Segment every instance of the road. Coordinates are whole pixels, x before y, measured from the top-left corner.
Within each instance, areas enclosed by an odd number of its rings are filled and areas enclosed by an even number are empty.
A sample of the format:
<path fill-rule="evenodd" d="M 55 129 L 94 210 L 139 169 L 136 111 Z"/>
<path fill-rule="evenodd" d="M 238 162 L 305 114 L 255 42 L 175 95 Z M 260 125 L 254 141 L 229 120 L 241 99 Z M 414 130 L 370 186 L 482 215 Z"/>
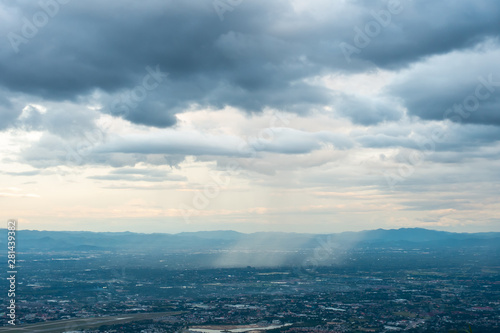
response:
<path fill-rule="evenodd" d="M 119 316 L 100 317 L 90 318 L 83 318 L 62 320 L 19 326 L 0 327 L 0 333 L 7 332 L 19 332 L 42 333 L 42 332 L 61 333 L 67 331 L 71 331 L 85 329 L 96 328 L 103 325 L 117 324 L 141 320 L 145 320 L 157 318 L 164 316 L 169 316 L 181 314 L 183 312 L 161 312 L 157 313 L 148 313 L 130 314 Z"/>

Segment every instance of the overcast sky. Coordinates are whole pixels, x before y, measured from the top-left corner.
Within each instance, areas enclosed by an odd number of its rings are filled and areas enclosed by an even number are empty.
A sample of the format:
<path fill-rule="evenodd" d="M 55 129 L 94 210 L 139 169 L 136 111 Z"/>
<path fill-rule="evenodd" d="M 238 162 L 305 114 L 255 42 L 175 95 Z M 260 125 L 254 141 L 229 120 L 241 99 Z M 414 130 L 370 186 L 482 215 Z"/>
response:
<path fill-rule="evenodd" d="M 496 0 L 195 0 L 84 0 L 0 1 L 0 215 L 2 219 L 17 218 L 22 229 L 160 232 L 231 229 L 241 231 L 334 232 L 382 228 L 417 227 L 456 231 L 500 231 L 500 2 Z"/>

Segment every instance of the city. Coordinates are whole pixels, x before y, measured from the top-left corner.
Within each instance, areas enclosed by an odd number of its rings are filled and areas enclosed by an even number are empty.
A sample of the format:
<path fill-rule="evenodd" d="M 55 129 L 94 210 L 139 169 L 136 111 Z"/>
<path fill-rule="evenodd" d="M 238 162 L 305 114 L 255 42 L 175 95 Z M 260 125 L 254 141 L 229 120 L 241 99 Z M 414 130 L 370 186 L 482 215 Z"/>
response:
<path fill-rule="evenodd" d="M 288 253 L 288 263 L 280 267 L 209 267 L 216 258 L 231 252 L 244 252 L 251 257 L 260 250 L 184 250 L 129 253 L 125 251 L 33 252 L 19 254 L 18 308 L 19 324 L 25 325 L 55 322 L 61 325 L 67 321 L 83 332 L 174 332 L 185 330 L 196 332 L 215 332 L 225 330 L 258 328 L 273 332 L 445 332 L 472 327 L 474 332 L 498 332 L 500 325 L 500 248 L 496 246 L 479 246 L 412 248 L 411 242 L 406 248 L 394 247 L 386 244 L 362 245 L 346 250 L 335 250 L 335 256 L 342 259 L 327 265 L 318 265 L 306 260 L 315 252 L 310 249 L 297 249 Z M 90 324 L 95 317 L 103 321 Z M 87 319 L 86 322 L 72 322 L 76 319 Z M 266 254 L 272 256 L 273 250 Z"/>

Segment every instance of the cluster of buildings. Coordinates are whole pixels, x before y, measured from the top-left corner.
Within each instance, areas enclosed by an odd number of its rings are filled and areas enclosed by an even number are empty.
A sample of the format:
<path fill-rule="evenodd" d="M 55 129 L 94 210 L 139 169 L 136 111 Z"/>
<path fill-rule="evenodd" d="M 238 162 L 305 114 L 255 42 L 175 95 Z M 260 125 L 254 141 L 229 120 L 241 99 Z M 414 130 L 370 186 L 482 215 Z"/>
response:
<path fill-rule="evenodd" d="M 128 267 L 117 275 L 115 267 L 88 268 L 85 259 L 71 263 L 63 260 L 54 260 L 44 269 L 30 272 L 19 270 L 18 303 L 19 325 L 78 318 L 90 318 L 142 313 L 157 313 L 170 311 L 175 314 L 118 324 L 110 323 L 99 328 L 83 329 L 78 332 L 220 332 L 244 325 L 269 328 L 266 332 L 446 332 L 472 327 L 476 333 L 500 332 L 500 267 L 449 266 L 440 268 L 390 269 L 385 270 L 375 267 L 336 266 L 311 268 L 282 267 L 278 268 L 228 268 L 167 270 L 160 267 L 152 268 Z"/>

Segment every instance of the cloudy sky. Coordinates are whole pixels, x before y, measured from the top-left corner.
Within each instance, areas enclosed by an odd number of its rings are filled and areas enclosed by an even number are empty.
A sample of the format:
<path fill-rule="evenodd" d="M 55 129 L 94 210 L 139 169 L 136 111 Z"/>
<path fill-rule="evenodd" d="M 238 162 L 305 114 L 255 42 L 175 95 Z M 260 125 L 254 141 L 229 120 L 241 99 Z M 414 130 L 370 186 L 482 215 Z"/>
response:
<path fill-rule="evenodd" d="M 500 231 L 500 3 L 496 0 L 192 0 L 84 0 L 0 1 L 0 218 L 18 218 L 20 229 L 162 232 L 231 229 L 245 232 L 262 231 L 329 232 L 383 228 L 416 227 L 456 231 Z"/>

